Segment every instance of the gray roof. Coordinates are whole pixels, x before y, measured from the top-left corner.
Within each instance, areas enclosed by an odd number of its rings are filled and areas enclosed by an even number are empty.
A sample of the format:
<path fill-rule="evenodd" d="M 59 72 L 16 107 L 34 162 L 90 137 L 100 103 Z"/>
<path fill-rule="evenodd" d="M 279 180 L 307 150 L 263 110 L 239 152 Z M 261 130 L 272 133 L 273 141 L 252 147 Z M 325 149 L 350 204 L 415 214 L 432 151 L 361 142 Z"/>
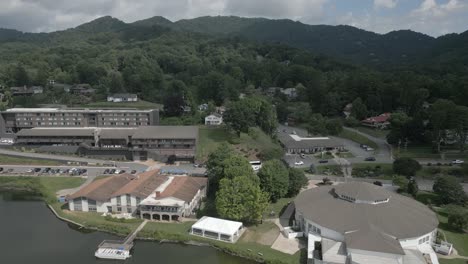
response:
<path fill-rule="evenodd" d="M 189 139 L 198 138 L 198 126 L 146 126 L 144 127 L 139 127 L 134 134 L 132 138 L 135 139 Z"/>
<path fill-rule="evenodd" d="M 373 189 L 378 188 L 380 193 L 385 197 L 390 197 L 388 202 L 376 204 L 360 203 L 355 203 L 344 200 L 336 196 L 335 189 L 347 190 L 347 186 L 324 186 L 305 191 L 299 194 L 295 201 L 296 212 L 300 213 L 307 219 L 319 225 L 336 231 L 344 235 L 348 232 L 358 231 L 367 232 L 371 227 L 373 231 L 398 239 L 415 238 L 431 232 L 437 228 L 438 224 L 438 220 L 434 212 L 424 205 L 411 198 L 400 195 L 389 191 L 383 188 L 367 183 L 356 183 L 361 185 L 359 189 L 362 194 L 370 194 L 373 199 L 375 193 Z M 351 241 L 353 237 L 361 239 L 369 239 L 374 240 L 376 235 L 366 238 L 366 236 L 357 233 L 350 236 Z M 344 183 L 341 185 L 349 185 L 353 186 L 355 183 Z M 385 249 L 378 247 L 384 252 Z M 367 245 L 362 241 L 363 246 Z"/>
<path fill-rule="evenodd" d="M 137 98 L 137 95 L 136 94 L 124 93 L 118 93 L 120 94 L 116 94 L 110 95 L 110 97 L 119 98 Z"/>
<path fill-rule="evenodd" d="M 290 134 L 284 132 L 280 132 L 277 136 L 283 146 L 288 149 L 296 149 L 307 148 L 324 147 L 326 148 L 331 147 L 329 148 L 339 147 L 343 146 L 343 143 L 339 140 L 335 138 L 330 137 L 327 139 L 321 139 L 305 140 L 297 141 L 292 138 Z"/>
<path fill-rule="evenodd" d="M 160 111 L 157 109 L 151 109 L 141 110 L 133 108 L 119 108 L 105 109 L 83 108 L 67 108 L 63 109 L 59 108 L 10 108 L 4 112 L 11 113 L 148 113 L 154 111 Z"/>
<path fill-rule="evenodd" d="M 372 228 L 369 228 L 345 234 L 346 247 L 352 249 L 357 249 L 378 252 L 382 252 L 401 255 L 405 255 L 400 243 L 397 239 L 391 237 Z"/>
<path fill-rule="evenodd" d="M 128 137 L 133 135 L 137 129 L 138 128 L 121 128 L 117 129 L 113 128 L 102 128 L 97 130 L 100 132 L 98 132 L 101 139 L 128 139 Z"/>
<path fill-rule="evenodd" d="M 369 186 L 360 182 L 352 182 L 350 183 L 337 185 L 334 189 L 337 195 L 342 195 L 356 199 L 356 200 L 372 202 L 378 201 L 385 200 L 389 198 L 391 193 L 386 192 L 382 192 L 382 190 L 379 186 L 373 185 Z"/>
<path fill-rule="evenodd" d="M 96 129 L 90 128 L 34 128 L 30 129 L 23 129 L 16 133 L 17 136 L 88 136 L 93 137 L 94 135 L 94 130 Z"/>

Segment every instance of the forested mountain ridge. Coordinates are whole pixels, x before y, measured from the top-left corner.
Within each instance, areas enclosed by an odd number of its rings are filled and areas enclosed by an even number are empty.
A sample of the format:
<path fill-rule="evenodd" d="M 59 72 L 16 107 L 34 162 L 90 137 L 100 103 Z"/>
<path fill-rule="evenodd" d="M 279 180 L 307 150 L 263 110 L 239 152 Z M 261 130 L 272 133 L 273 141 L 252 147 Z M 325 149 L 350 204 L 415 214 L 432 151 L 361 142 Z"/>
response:
<path fill-rule="evenodd" d="M 24 41 L 40 41 L 51 40 L 52 36 L 69 32 L 113 33 L 118 32 L 124 38 L 147 39 L 167 29 L 204 34 L 221 37 L 239 37 L 259 42 L 288 45 L 293 47 L 306 49 L 311 51 L 315 54 L 322 54 L 351 62 L 384 68 L 423 64 L 449 63 L 454 60 L 456 70 L 460 71 L 465 65 L 463 61 L 468 59 L 468 31 L 461 34 L 450 34 L 436 38 L 408 30 L 393 31 L 386 34 L 379 34 L 348 26 L 310 25 L 286 19 L 275 20 L 262 18 L 246 18 L 231 16 L 208 16 L 191 19 L 184 19 L 174 22 L 160 16 L 150 18 L 130 23 L 125 23 L 117 19 L 107 16 L 84 24 L 72 29 L 46 34 L 39 34 L 23 33 L 13 30 L 0 30 L 0 42 L 17 40 Z"/>
<path fill-rule="evenodd" d="M 237 100 L 240 94 L 256 94 L 270 87 L 298 87 L 299 95 L 298 101 L 291 104 L 283 99 L 276 101 L 281 122 L 291 115 L 301 122 L 312 113 L 318 113 L 330 117 L 339 116 L 344 106 L 358 98 L 367 109 L 367 116 L 388 111 L 402 111 L 409 114 L 417 113 L 424 101 L 433 102 L 440 98 L 449 99 L 460 105 L 468 105 L 468 81 L 463 53 L 466 48 L 457 41 L 466 34 L 444 36 L 438 45 L 451 52 L 434 53 L 437 58 L 444 58 L 447 64 L 430 64 L 427 69 L 423 67 L 389 68 L 382 71 L 366 66 L 359 66 L 323 55 L 319 52 L 282 45 L 256 42 L 235 34 L 213 35 L 200 33 L 195 30 L 178 30 L 170 20 L 158 17 L 128 24 L 111 17 L 103 17 L 75 28 L 46 34 L 23 33 L 12 30 L 0 30 L 0 85 L 4 87 L 31 85 L 46 85 L 48 80 L 69 84 L 88 83 L 98 91 L 92 101 L 103 101 L 108 93 L 125 92 L 137 93 L 142 100 L 176 106 L 168 112 L 170 116 L 184 115 L 180 110 L 189 105 L 194 112 L 198 104 L 212 102 L 216 105 L 223 105 L 230 101 Z M 42 103 L 62 103 L 70 105 L 83 103 L 81 98 L 69 98 L 60 91 L 47 90 L 46 95 L 36 102 L 32 99 L 8 104 L 33 106 Z M 251 27 L 258 23 L 283 23 L 264 19 L 245 20 L 241 18 L 231 17 L 227 26 L 231 31 L 238 30 L 240 24 L 253 21 L 247 26 Z M 339 31 L 343 39 L 360 34 L 373 38 L 376 34 L 345 26 L 331 27 Z M 387 38 L 413 39 L 414 32 L 405 31 L 386 34 Z M 296 22 L 288 22 L 284 25 L 299 24 L 301 28 L 307 26 Z M 416 38 L 435 40 L 422 34 Z M 328 28 L 328 26 L 317 26 L 316 29 Z M 190 24 L 190 19 L 182 22 Z M 357 50 L 363 53 L 365 48 Z"/>
<path fill-rule="evenodd" d="M 153 25 L 165 26 L 174 29 L 221 36 L 237 36 L 263 42 L 284 44 L 299 48 L 305 48 L 317 54 L 322 54 L 348 60 L 353 62 L 362 63 L 373 66 L 384 66 L 388 64 L 396 65 L 432 62 L 435 54 L 451 53 L 451 46 L 447 46 L 447 39 L 450 39 L 451 45 L 468 46 L 466 39 L 467 32 L 460 34 L 452 34 L 436 38 L 420 33 L 409 30 L 403 30 L 393 31 L 386 34 L 378 34 L 349 26 L 309 25 L 286 19 L 275 20 L 262 18 L 244 18 L 232 16 L 226 17 L 221 16 L 211 17 L 207 16 L 197 18 L 180 20 L 169 24 L 166 20 L 163 24 L 155 20 Z"/>

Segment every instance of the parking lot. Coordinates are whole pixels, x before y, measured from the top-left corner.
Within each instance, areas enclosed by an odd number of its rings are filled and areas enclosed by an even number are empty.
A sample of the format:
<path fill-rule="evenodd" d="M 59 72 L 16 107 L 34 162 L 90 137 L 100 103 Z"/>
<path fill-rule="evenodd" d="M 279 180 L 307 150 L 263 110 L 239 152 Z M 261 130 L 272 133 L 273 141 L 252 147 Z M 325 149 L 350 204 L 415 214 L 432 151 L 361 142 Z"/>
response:
<path fill-rule="evenodd" d="M 72 166 L 68 165 L 60 166 L 33 166 L 11 165 L 0 165 L 0 176 L 16 175 L 33 176 L 97 176 L 106 174 L 110 174 L 113 169 L 113 174 L 123 173 L 122 171 L 129 173 L 134 172 L 139 172 L 141 171 L 131 170 L 127 167 L 104 167 L 82 166 Z"/>

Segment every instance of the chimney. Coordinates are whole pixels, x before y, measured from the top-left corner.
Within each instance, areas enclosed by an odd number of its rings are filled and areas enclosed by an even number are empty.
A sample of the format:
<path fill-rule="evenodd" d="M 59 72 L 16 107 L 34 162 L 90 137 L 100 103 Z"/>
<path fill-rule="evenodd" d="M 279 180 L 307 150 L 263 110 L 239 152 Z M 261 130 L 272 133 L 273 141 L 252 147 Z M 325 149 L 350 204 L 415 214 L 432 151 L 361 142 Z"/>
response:
<path fill-rule="evenodd" d="M 156 195 L 155 196 L 156 198 L 160 196 L 161 194 L 161 192 L 160 191 L 156 191 Z"/>

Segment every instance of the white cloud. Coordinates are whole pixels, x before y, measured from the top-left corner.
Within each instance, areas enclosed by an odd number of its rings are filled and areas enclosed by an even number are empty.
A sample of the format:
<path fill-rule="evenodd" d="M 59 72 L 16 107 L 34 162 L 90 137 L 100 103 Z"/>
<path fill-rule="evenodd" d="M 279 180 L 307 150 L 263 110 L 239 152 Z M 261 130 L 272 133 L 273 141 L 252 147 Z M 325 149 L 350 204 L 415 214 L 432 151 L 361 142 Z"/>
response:
<path fill-rule="evenodd" d="M 310 24 L 346 24 L 381 33 L 401 29 L 410 29 L 432 35 L 439 35 L 450 32 L 461 32 L 468 29 L 468 0 L 414 0 L 420 4 L 413 10 L 408 10 L 404 12 L 397 6 L 405 1 L 397 0 L 374 0 L 364 6 L 362 0 L 345 0 L 358 3 L 364 12 L 352 11 L 354 12 L 339 11 L 343 0 L 59 0 L 0 0 L 0 27 L 16 29 L 35 32 L 60 30 L 76 26 L 102 16 L 110 15 L 126 22 L 130 22 L 155 16 L 163 16 L 173 21 L 186 18 L 192 18 L 201 16 L 234 15 L 249 17 L 288 18 Z"/>
<path fill-rule="evenodd" d="M 392 9 L 396 7 L 398 2 L 397 0 L 374 0 L 374 8 L 378 9 L 383 8 L 385 8 Z"/>

